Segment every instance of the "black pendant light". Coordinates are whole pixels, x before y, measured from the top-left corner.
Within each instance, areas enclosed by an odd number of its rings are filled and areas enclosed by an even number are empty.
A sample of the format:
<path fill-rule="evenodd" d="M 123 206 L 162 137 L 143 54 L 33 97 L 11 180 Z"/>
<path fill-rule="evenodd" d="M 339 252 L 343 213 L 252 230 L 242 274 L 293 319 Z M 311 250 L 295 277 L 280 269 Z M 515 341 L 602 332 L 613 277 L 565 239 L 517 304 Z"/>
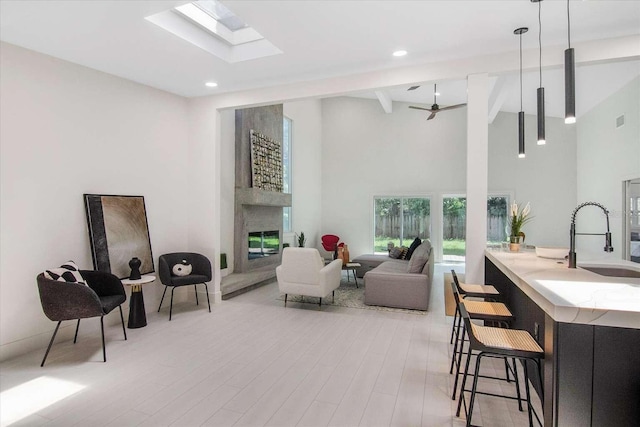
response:
<path fill-rule="evenodd" d="M 519 153 L 518 158 L 525 158 L 525 129 L 523 105 L 522 96 L 522 35 L 528 31 L 528 27 L 522 27 L 514 30 L 514 34 L 519 35 L 520 51 L 520 111 L 518 114 L 518 139 Z"/>
<path fill-rule="evenodd" d="M 565 124 L 571 124 L 576 122 L 575 111 L 575 63 L 574 50 L 570 44 L 570 23 L 569 4 L 569 0 L 567 0 L 567 11 L 568 33 L 568 47 L 565 51 Z"/>
<path fill-rule="evenodd" d="M 545 131 L 545 118 L 544 95 L 544 88 L 542 84 L 542 55 L 541 32 L 541 2 L 544 0 L 531 0 L 531 2 L 538 3 L 539 39 L 539 87 L 537 90 L 537 144 L 542 145 L 546 144 Z"/>

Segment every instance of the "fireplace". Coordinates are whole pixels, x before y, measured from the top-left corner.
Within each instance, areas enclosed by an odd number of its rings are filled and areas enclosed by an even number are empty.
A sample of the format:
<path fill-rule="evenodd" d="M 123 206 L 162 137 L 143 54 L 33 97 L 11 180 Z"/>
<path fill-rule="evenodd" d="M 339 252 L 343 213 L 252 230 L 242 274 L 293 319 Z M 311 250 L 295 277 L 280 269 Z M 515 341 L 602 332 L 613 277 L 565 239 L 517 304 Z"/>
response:
<path fill-rule="evenodd" d="M 279 230 L 274 230 L 270 231 L 248 232 L 248 259 L 250 260 L 268 257 L 270 256 L 277 255 L 280 251 L 280 245 Z"/>
<path fill-rule="evenodd" d="M 234 240 L 234 273 L 275 272 L 275 268 L 281 263 L 283 231 L 283 207 L 291 205 L 291 195 L 271 189 L 254 187 L 255 172 L 251 137 L 252 131 L 265 135 L 275 141 L 282 141 L 283 131 L 283 105 L 279 104 L 270 106 L 258 107 L 236 110 L 236 120 L 235 199 Z"/>

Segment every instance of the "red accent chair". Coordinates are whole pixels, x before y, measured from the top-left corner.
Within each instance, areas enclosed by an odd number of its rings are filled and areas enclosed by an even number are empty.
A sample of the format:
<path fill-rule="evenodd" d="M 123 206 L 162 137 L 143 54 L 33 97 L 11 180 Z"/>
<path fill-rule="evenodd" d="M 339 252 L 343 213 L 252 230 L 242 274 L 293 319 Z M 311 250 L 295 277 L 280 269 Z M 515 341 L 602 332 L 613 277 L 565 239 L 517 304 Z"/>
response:
<path fill-rule="evenodd" d="M 337 246 L 338 243 L 340 239 L 339 236 L 334 235 L 330 234 L 326 234 L 328 235 L 323 235 L 321 238 L 323 248 L 328 251 L 332 251 L 336 250 Z"/>

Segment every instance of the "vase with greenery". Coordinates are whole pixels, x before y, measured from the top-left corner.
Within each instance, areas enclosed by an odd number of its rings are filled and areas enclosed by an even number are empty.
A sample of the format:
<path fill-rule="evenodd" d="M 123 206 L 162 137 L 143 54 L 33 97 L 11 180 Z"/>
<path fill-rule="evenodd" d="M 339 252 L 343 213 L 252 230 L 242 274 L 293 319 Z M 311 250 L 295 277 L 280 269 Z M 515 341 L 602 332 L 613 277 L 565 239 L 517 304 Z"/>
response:
<path fill-rule="evenodd" d="M 526 235 L 522 230 L 523 226 L 533 218 L 530 215 L 530 205 L 528 202 L 523 208 L 514 201 L 511 205 L 508 224 L 509 229 L 510 247 L 510 251 L 518 251 L 520 247 L 520 238 L 524 244 Z"/>
<path fill-rule="evenodd" d="M 305 232 L 301 232 L 299 236 L 296 232 L 295 235 L 295 237 L 297 241 L 298 245 L 298 247 L 304 247 L 305 245 L 306 239 L 304 233 Z"/>

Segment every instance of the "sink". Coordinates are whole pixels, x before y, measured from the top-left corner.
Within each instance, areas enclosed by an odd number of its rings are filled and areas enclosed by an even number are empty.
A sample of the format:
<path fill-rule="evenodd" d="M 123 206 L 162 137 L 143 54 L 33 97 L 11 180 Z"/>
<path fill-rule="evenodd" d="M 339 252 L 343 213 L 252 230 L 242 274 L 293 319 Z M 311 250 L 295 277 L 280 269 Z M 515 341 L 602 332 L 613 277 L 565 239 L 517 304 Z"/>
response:
<path fill-rule="evenodd" d="M 640 278 L 640 271 L 632 269 L 619 267 L 600 267 L 580 266 L 580 268 L 587 270 L 600 275 L 613 277 L 634 278 Z"/>
<path fill-rule="evenodd" d="M 568 256 L 569 248 L 559 247 L 545 247 L 535 246 L 535 252 L 538 257 L 554 259 L 564 259 Z"/>

